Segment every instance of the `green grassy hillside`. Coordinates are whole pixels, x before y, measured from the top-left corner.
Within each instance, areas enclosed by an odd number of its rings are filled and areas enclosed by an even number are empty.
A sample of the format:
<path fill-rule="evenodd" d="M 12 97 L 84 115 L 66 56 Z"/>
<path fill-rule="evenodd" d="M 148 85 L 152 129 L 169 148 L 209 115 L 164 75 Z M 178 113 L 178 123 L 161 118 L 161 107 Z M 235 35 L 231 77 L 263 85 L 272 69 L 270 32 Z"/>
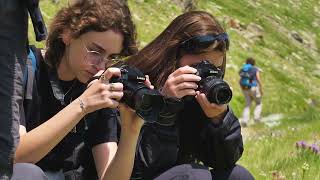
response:
<path fill-rule="evenodd" d="M 263 114 L 265 123 L 256 124 L 243 129 L 245 141 L 245 151 L 240 163 L 249 169 L 257 179 L 320 179 L 320 154 L 316 155 L 308 151 L 298 151 L 295 147 L 295 141 L 303 140 L 320 145 L 320 37 L 320 1 L 316 0 L 229 0 L 199 0 L 197 6 L 198 10 L 207 10 L 217 17 L 224 26 L 231 37 L 231 46 L 227 56 L 228 60 L 226 78 L 233 88 L 234 95 L 231 105 L 236 114 L 240 116 L 245 103 L 238 84 L 238 72 L 242 64 L 249 55 L 256 58 L 258 66 L 263 70 L 262 77 L 265 95 L 263 99 Z M 159 34 L 169 23 L 175 17 L 184 10 L 171 0 L 129 0 L 129 4 L 135 22 L 137 26 L 140 45 L 144 46 Z M 62 6 L 68 4 L 64 1 L 54 5 L 49 0 L 41 0 L 41 6 L 48 26 L 52 15 Z M 274 122 L 272 127 L 270 123 L 274 115 L 278 115 Z M 41 42 L 38 46 L 44 46 Z"/>

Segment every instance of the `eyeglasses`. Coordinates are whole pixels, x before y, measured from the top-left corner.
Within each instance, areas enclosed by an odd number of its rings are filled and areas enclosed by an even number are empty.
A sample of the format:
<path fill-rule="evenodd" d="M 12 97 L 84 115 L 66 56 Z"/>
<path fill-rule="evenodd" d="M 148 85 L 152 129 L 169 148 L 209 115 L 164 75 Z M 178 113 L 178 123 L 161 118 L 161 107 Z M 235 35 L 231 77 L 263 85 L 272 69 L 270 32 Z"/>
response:
<path fill-rule="evenodd" d="M 197 53 L 202 51 L 200 50 L 203 50 L 207 48 L 215 42 L 218 41 L 223 41 L 227 50 L 229 49 L 229 38 L 227 33 L 222 33 L 218 35 L 212 35 L 196 36 L 184 41 L 180 44 L 180 48 L 189 53 Z"/>
<path fill-rule="evenodd" d="M 108 66 L 110 65 L 118 62 L 121 61 L 121 56 L 119 55 L 114 55 L 110 57 L 106 56 L 97 51 L 91 50 L 90 51 L 82 39 L 80 37 L 80 40 L 85 48 L 87 52 L 85 58 L 84 58 L 86 62 L 90 65 L 95 66 L 97 66 L 103 63 L 106 65 L 104 66 Z"/>

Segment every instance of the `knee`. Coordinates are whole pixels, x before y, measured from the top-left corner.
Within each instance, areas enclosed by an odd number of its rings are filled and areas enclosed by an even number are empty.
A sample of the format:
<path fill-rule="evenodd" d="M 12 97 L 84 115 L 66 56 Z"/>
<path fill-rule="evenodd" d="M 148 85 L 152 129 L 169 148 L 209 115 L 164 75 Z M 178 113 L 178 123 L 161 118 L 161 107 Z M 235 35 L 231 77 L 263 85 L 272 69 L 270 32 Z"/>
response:
<path fill-rule="evenodd" d="M 235 165 L 232 169 L 226 170 L 214 170 L 212 171 L 212 175 L 213 179 L 231 180 L 254 180 L 254 178 L 252 174 L 245 168 L 239 165 Z"/>
<path fill-rule="evenodd" d="M 13 171 L 13 175 L 11 180 L 21 179 L 30 180 L 38 179 L 41 180 L 47 180 L 47 178 L 42 170 L 42 169 L 35 165 L 30 163 L 18 163 L 14 165 Z"/>
<path fill-rule="evenodd" d="M 212 176 L 210 172 L 207 167 L 197 164 L 192 164 L 184 164 L 175 166 L 170 169 L 166 171 L 156 178 L 154 179 L 156 180 L 181 179 L 185 179 L 204 180 L 211 180 L 212 178 Z"/>
<path fill-rule="evenodd" d="M 230 176 L 229 175 L 229 180 L 254 180 L 254 178 L 252 174 L 245 168 L 243 166 L 237 165 L 232 169 Z"/>

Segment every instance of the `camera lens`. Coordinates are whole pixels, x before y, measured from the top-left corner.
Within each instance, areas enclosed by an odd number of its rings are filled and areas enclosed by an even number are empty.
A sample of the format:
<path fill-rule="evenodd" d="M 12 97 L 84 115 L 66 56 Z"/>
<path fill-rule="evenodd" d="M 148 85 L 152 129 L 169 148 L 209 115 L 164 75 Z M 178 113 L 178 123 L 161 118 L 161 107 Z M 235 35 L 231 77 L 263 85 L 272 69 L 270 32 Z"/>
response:
<path fill-rule="evenodd" d="M 134 97 L 135 107 L 136 111 L 138 109 L 145 111 L 148 111 L 152 109 L 152 98 L 148 93 L 148 89 L 139 89 L 141 90 L 137 91 Z"/>
<path fill-rule="evenodd" d="M 159 91 L 151 89 L 144 84 L 145 78 L 144 74 L 140 70 L 136 68 L 125 65 L 120 66 L 121 72 L 121 77 L 112 77 L 109 82 L 113 83 L 117 82 L 121 82 L 123 85 L 124 94 L 120 101 L 126 104 L 130 107 L 136 111 L 136 114 L 146 121 L 150 122 L 154 122 L 158 121 L 159 112 L 164 104 L 163 98 Z"/>
<path fill-rule="evenodd" d="M 231 101 L 232 96 L 232 92 L 230 88 L 222 85 L 219 86 L 217 86 L 212 92 L 211 90 L 212 94 L 209 93 L 209 101 L 211 102 L 215 102 L 217 104 L 226 104 Z"/>
<path fill-rule="evenodd" d="M 163 98 L 159 92 L 158 91 L 145 88 L 141 89 L 140 89 L 134 94 L 133 98 L 134 110 L 135 108 L 137 114 L 146 121 L 150 122 L 154 122 L 158 121 L 158 115 L 164 103 Z"/>
<path fill-rule="evenodd" d="M 213 77 L 208 77 L 203 83 L 202 90 L 206 95 L 209 102 L 219 104 L 226 104 L 231 101 L 232 96 L 232 92 L 228 84 L 222 80 L 221 79 L 217 79 Z"/>

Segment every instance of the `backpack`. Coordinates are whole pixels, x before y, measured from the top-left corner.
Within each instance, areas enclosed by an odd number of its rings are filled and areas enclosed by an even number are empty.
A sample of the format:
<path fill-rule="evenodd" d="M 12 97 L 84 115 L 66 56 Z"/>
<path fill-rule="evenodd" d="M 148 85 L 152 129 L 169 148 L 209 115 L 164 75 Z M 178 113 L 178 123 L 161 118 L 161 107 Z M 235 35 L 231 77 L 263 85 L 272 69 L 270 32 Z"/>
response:
<path fill-rule="evenodd" d="M 250 64 L 247 64 L 243 65 L 243 66 L 239 72 L 240 78 L 240 82 L 239 82 L 241 87 L 248 88 L 250 89 L 253 85 L 254 87 L 254 76 L 255 74 L 251 72 L 251 69 L 254 67 Z"/>
<path fill-rule="evenodd" d="M 32 100 L 33 84 L 34 86 L 35 74 L 36 72 L 39 68 L 39 60 L 42 60 L 43 58 L 42 54 L 41 53 L 41 49 L 36 48 L 34 45 L 30 45 L 28 50 L 28 54 L 26 64 L 23 75 L 23 86 L 25 91 L 24 95 L 24 99 Z"/>
<path fill-rule="evenodd" d="M 24 94 L 23 101 L 24 115 L 25 115 L 21 123 L 26 121 L 30 119 L 40 119 L 39 115 L 41 115 L 35 113 L 39 107 L 37 94 L 38 94 L 37 90 L 38 90 L 37 86 L 39 78 L 39 67 L 40 63 L 43 59 L 43 57 L 41 53 L 41 49 L 39 49 L 34 46 L 30 45 L 28 51 L 28 55 L 25 68 L 23 72 L 23 82 Z"/>

